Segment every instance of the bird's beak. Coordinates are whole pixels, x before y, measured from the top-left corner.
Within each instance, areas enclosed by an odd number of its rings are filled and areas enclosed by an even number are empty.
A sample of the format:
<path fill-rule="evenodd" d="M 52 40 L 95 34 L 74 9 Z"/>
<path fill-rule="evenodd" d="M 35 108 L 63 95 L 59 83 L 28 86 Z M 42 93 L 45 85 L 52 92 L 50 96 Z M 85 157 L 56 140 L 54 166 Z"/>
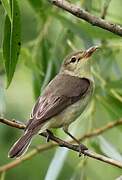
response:
<path fill-rule="evenodd" d="M 91 47 L 85 51 L 83 56 L 85 57 L 83 58 L 89 58 L 93 53 L 94 52 L 101 47 L 99 46 L 95 46 Z"/>

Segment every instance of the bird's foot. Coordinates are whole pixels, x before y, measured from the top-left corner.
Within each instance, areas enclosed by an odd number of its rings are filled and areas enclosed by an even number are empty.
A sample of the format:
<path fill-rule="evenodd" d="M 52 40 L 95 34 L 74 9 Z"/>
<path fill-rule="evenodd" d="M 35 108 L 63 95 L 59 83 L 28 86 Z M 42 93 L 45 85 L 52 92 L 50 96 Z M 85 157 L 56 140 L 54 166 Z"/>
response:
<path fill-rule="evenodd" d="M 88 150 L 88 149 L 84 144 L 80 144 L 79 147 L 79 156 L 80 158 L 83 153 L 85 156 L 84 151 Z"/>
<path fill-rule="evenodd" d="M 49 142 L 51 138 L 49 138 L 53 136 L 53 133 L 49 130 L 47 128 L 46 133 L 47 131 L 47 137 L 46 142 Z"/>

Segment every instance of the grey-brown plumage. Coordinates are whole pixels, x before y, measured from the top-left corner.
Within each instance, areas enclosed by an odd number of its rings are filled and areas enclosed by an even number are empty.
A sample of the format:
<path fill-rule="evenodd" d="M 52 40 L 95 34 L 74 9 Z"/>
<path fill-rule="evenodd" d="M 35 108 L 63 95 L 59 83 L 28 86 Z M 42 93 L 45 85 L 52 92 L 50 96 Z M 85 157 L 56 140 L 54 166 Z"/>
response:
<path fill-rule="evenodd" d="M 56 76 L 47 87 L 42 97 L 39 98 L 33 110 L 32 115 L 32 119 L 30 120 L 29 121 L 26 127 L 26 130 L 30 131 L 31 129 L 35 129 L 40 125 L 53 116 L 57 115 L 59 113 L 63 110 L 68 106 L 74 103 L 80 99 L 83 95 L 85 96 L 90 85 L 90 81 L 88 79 L 75 77 L 68 75 L 62 74 L 60 74 Z M 68 88 L 65 87 L 68 85 Z"/>
<path fill-rule="evenodd" d="M 89 101 L 91 97 L 93 89 L 93 81 L 88 71 L 85 77 L 84 72 L 83 70 L 81 74 L 80 70 L 79 70 L 82 65 L 81 61 L 86 61 L 83 65 L 89 72 L 88 64 L 86 64 L 87 60 L 85 60 L 89 57 L 88 55 L 93 51 L 93 52 L 97 49 L 90 51 L 90 49 L 88 53 L 85 53 L 89 50 L 85 51 L 82 51 L 76 52 L 68 57 L 64 62 L 62 66 L 61 70 L 57 76 L 49 83 L 41 97 L 39 97 L 35 105 L 31 114 L 31 117 L 26 126 L 26 128 L 24 134 L 13 146 L 10 150 L 9 153 L 9 157 L 13 158 L 14 157 L 18 157 L 22 155 L 27 149 L 30 144 L 32 137 L 37 134 L 41 131 L 42 132 L 53 127 L 54 128 L 69 126 L 69 124 L 75 120 L 82 112 L 85 108 Z M 77 69 L 77 73 L 75 73 L 76 68 Z M 76 65 L 74 64 L 77 63 Z"/>

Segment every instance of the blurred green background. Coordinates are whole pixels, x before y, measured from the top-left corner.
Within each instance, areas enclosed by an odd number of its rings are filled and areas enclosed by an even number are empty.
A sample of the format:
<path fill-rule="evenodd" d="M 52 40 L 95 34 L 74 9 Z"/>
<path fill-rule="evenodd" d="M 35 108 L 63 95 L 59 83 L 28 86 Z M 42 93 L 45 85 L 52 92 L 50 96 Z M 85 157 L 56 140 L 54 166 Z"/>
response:
<path fill-rule="evenodd" d="M 45 86 L 54 76 L 58 72 L 61 63 L 65 56 L 76 49 L 85 49 L 93 45 L 101 45 L 101 49 L 97 53 L 93 55 L 92 64 L 92 70 L 95 80 L 96 87 L 94 96 L 92 102 L 82 116 L 75 122 L 71 125 L 70 129 L 76 136 L 80 136 L 87 132 L 92 132 L 95 128 L 99 128 L 108 123 L 117 120 L 122 117 L 122 59 L 122 39 L 118 36 L 94 26 L 93 26 L 55 7 L 45 0 L 22 0 L 17 2 L 19 3 L 21 23 L 21 38 L 22 42 L 20 54 L 13 80 L 8 89 L 6 89 L 6 77 L 2 52 L 2 44 L 4 33 L 5 11 L 0 0 L 0 115 L 10 119 L 15 119 L 24 122 L 28 119 L 32 108 L 35 101 Z M 63 148 L 52 148 L 52 149 L 39 154 L 29 160 L 6 172 L 3 179 L 10 180 L 14 179 L 19 180 L 23 179 L 30 180 L 98 180 L 114 180 L 122 174 L 122 170 L 115 167 L 90 158 L 84 157 L 79 158 L 77 153 L 69 151 Z M 85 140 L 85 144 L 94 151 L 105 155 L 122 162 L 122 145 L 121 141 L 122 137 L 122 126 L 119 126 L 107 131 L 103 134 L 96 137 Z M 7 155 L 10 147 L 20 135 L 22 131 L 0 124 L 0 166 L 13 161 L 7 157 Z M 106 0 L 72 0 L 71 2 L 79 5 L 79 6 L 100 17 L 104 7 L 105 3 L 110 2 Z M 122 0 L 111 0 L 107 12 L 106 19 L 114 23 L 122 24 L 122 15 L 121 10 L 122 4 Z M 29 151 L 33 149 L 35 145 L 45 143 L 45 139 L 39 137 L 35 137 Z M 60 137 L 67 138 L 61 130 L 56 130 L 54 133 Z"/>

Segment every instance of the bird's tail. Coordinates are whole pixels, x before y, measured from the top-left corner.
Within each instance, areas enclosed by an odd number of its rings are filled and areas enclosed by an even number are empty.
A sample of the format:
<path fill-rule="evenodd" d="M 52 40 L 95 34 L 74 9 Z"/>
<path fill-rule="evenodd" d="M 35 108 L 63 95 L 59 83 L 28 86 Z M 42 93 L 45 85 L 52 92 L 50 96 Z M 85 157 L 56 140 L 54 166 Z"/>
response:
<path fill-rule="evenodd" d="M 25 133 L 25 134 L 17 140 L 17 142 L 13 145 L 8 154 L 8 157 L 12 158 L 17 157 L 15 158 L 19 157 L 24 154 L 27 150 L 31 142 L 31 140 L 33 136 L 32 132 L 28 131 L 26 132 Z"/>

